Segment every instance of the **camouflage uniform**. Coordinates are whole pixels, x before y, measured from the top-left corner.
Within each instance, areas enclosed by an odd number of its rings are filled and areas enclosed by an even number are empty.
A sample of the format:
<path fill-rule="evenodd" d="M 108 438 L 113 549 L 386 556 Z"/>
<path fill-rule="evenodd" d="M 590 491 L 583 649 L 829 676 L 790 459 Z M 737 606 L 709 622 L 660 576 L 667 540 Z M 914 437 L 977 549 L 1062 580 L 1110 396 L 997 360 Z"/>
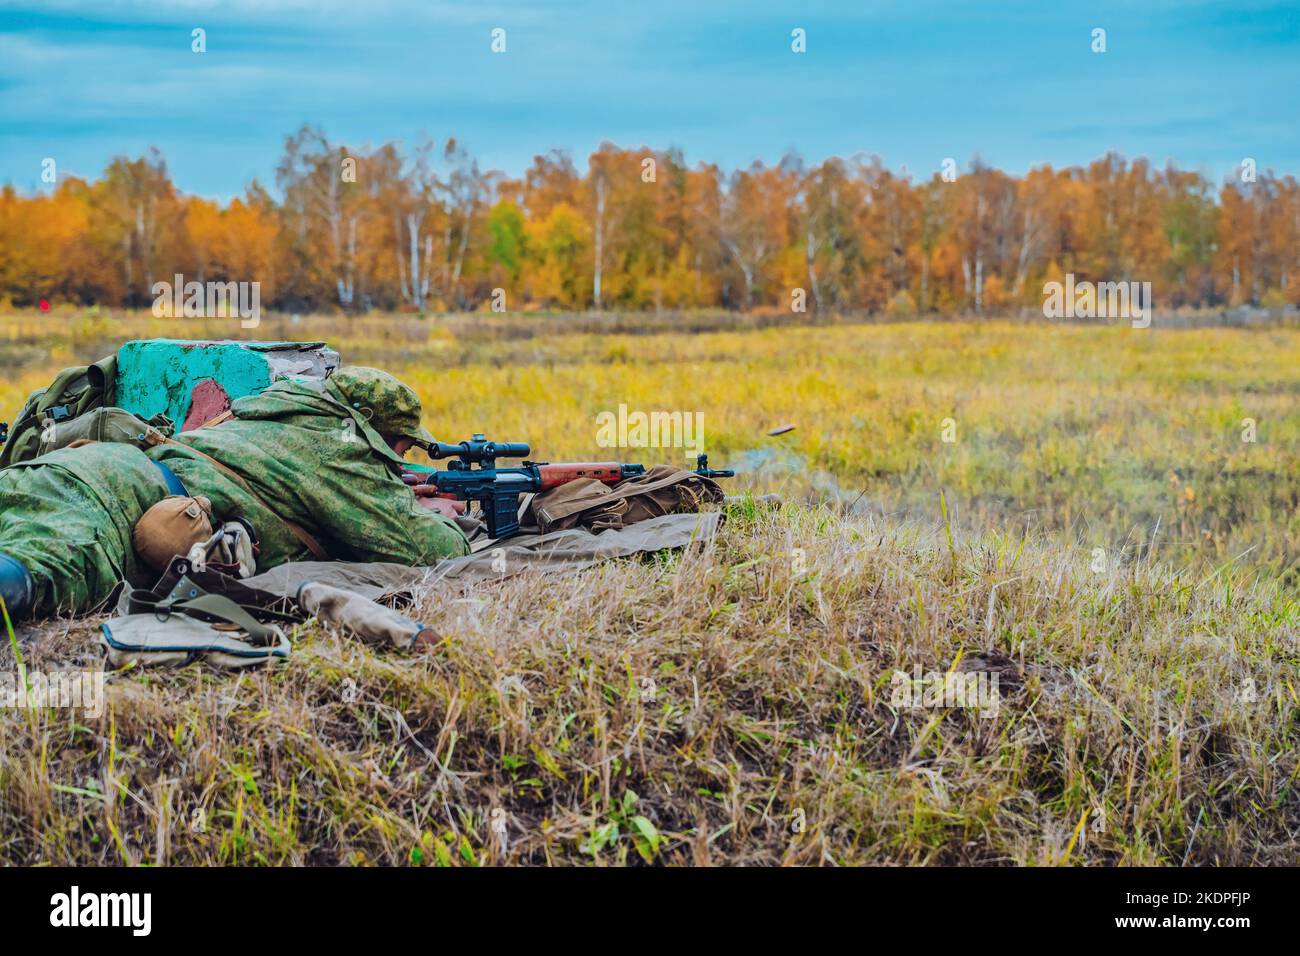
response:
<path fill-rule="evenodd" d="M 421 505 L 400 477 L 403 462 L 381 435 L 431 438 L 419 424 L 420 402 L 412 391 L 392 376 L 375 369 L 342 368 L 324 382 L 281 380 L 260 394 L 233 402 L 234 420 L 179 435 L 175 444 L 158 445 L 144 452 L 128 444 L 98 443 L 56 451 L 0 471 L 0 565 L 8 556 L 30 572 L 31 614 L 40 617 L 61 610 L 84 611 L 107 598 L 120 580 L 149 584 L 153 575 L 140 564 L 131 544 L 131 529 L 147 509 L 169 493 L 157 461 L 174 471 L 191 495 L 207 496 L 221 521 L 241 515 L 250 521 L 260 537 L 259 570 L 313 557 L 280 518 L 297 522 L 321 543 L 332 558 L 359 561 L 390 561 L 417 567 L 469 552 L 467 540 L 455 522 Z M 195 451 L 200 451 L 240 475 L 252 492 Z M 17 594 L 4 588 L 6 568 L 0 566 L 0 594 Z M 17 580 L 9 561 L 10 582 Z"/>
<path fill-rule="evenodd" d="M 86 611 L 105 600 L 121 580 L 140 585 L 157 576 L 139 563 L 131 544 L 131 528 L 147 509 L 169 493 L 161 471 L 137 448 L 129 444 L 98 443 L 72 449 L 62 449 L 0 471 L 0 550 L 24 566 L 30 575 L 32 606 L 30 613 L 36 616 Z"/>
<path fill-rule="evenodd" d="M 260 394 L 233 402 L 234 420 L 179 435 L 174 443 L 151 448 L 147 455 L 170 466 L 191 493 L 209 497 L 217 514 L 247 517 L 260 537 L 259 569 L 266 569 L 291 560 L 310 560 L 310 552 L 277 516 L 291 520 L 306 529 L 337 560 L 394 562 L 417 567 L 469 552 L 467 540 L 454 521 L 420 505 L 401 477 L 403 459 L 388 446 L 383 436 L 408 436 L 424 442 L 432 438 L 419 424 L 420 403 L 414 392 L 391 375 L 375 369 L 344 366 L 323 382 L 279 380 Z M 253 488 L 251 492 L 195 450 L 238 473 Z"/>

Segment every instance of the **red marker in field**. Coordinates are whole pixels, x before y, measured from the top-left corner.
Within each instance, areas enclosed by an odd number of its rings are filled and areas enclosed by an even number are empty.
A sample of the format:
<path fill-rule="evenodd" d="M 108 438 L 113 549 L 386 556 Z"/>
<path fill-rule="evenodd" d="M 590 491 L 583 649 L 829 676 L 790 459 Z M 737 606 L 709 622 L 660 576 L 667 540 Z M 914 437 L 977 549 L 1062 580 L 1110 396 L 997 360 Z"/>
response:
<path fill-rule="evenodd" d="M 49 312 L 50 308 L 50 302 L 46 299 L 41 299 L 39 302 L 39 307 L 42 312 Z"/>

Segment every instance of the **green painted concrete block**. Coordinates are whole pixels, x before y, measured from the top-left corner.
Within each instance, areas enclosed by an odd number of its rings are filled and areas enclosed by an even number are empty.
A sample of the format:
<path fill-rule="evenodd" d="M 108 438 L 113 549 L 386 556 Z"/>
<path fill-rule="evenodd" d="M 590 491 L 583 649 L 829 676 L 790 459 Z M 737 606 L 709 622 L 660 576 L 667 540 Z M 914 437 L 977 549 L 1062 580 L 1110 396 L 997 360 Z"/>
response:
<path fill-rule="evenodd" d="M 180 430 L 199 426 L 228 401 L 259 393 L 279 378 L 323 378 L 339 365 L 339 355 L 322 342 L 250 342 L 153 339 L 128 342 L 119 349 L 116 404 L 146 420 L 159 412 L 167 415 Z"/>

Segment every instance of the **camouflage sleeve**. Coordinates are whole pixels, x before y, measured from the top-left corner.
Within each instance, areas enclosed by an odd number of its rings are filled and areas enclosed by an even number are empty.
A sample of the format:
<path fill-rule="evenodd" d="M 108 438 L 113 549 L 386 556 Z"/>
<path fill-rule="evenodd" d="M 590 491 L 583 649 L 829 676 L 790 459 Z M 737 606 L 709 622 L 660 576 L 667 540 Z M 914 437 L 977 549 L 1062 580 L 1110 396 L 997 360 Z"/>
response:
<path fill-rule="evenodd" d="M 412 500 L 406 545 L 410 549 L 419 551 L 418 557 L 406 563 L 416 566 L 431 565 L 444 558 L 464 556 L 470 553 L 470 547 L 465 534 L 454 521 L 437 512 L 419 505 L 413 493 L 407 491 Z"/>
<path fill-rule="evenodd" d="M 467 538 L 454 521 L 419 505 L 414 495 L 406 485 L 394 481 L 381 483 L 377 489 L 373 483 L 359 482 L 346 489 L 336 485 L 328 498 L 315 509 L 316 523 L 335 544 L 343 546 L 351 560 L 392 562 L 411 566 L 429 566 L 444 558 L 461 556 L 470 553 Z M 350 500 L 339 501 L 340 492 Z"/>

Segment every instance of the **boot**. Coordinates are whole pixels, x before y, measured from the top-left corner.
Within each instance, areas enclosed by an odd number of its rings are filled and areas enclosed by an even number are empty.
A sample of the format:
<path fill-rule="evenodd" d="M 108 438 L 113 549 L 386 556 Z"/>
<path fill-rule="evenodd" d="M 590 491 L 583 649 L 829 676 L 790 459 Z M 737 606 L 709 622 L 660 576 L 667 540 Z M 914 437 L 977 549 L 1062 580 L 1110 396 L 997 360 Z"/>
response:
<path fill-rule="evenodd" d="M 10 555 L 0 552 L 0 596 L 3 600 L 10 620 L 16 622 L 30 615 L 34 598 L 34 583 L 26 567 Z"/>

